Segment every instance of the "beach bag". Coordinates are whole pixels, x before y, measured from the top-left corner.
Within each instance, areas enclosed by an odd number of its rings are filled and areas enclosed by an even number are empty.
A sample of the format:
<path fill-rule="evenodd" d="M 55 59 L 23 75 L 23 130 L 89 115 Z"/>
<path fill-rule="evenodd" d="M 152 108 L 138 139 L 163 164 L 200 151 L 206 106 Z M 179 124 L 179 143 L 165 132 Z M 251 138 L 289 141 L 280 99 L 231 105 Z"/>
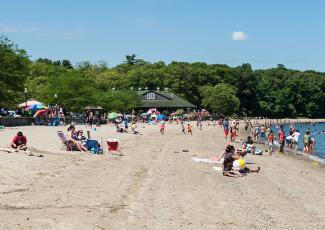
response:
<path fill-rule="evenodd" d="M 102 149 L 101 149 L 100 145 L 97 140 L 92 140 L 88 139 L 86 142 L 87 149 L 92 153 L 94 154 L 98 154 L 102 153 Z"/>

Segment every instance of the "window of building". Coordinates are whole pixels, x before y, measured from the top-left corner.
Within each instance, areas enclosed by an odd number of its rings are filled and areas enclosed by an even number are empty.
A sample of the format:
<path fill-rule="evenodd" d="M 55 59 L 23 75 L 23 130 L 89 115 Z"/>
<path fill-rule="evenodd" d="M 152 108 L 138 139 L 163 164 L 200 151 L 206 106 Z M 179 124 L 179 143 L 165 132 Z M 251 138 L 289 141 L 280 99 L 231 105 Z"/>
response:
<path fill-rule="evenodd" d="M 154 100 L 155 98 L 155 93 L 147 93 L 147 99 L 150 100 Z"/>

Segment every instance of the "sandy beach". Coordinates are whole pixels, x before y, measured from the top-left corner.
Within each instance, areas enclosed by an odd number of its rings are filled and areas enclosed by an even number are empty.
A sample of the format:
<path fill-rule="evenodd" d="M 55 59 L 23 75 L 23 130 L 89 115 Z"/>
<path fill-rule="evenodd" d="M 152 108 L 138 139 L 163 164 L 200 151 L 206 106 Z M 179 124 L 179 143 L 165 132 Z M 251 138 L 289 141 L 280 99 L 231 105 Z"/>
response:
<path fill-rule="evenodd" d="M 0 132 L 0 147 L 6 146 L 17 131 L 21 130 L 27 135 L 28 141 L 33 157 L 23 153 L 10 153 L 0 152 L 0 229 L 325 229 L 325 174 L 322 168 L 309 162 L 291 156 L 275 154 L 270 159 L 266 154 L 262 156 L 246 156 L 253 164 L 248 167 L 262 166 L 261 172 L 240 178 L 228 178 L 213 169 L 213 164 L 192 162 L 191 157 L 207 158 L 220 153 L 227 143 L 222 136 L 222 128 L 203 125 L 203 131 L 198 130 L 194 125 L 193 136 L 181 134 L 181 126 L 166 124 L 166 135 L 160 135 L 158 126 L 138 125 L 138 131 L 143 135 L 117 134 L 112 126 L 102 126 L 91 132 L 92 137 L 100 139 L 117 138 L 120 142 L 123 156 L 98 155 L 76 152 L 61 151 L 62 145 L 56 134 L 57 130 L 67 131 L 65 127 L 31 127 L 8 128 Z M 76 128 L 87 130 L 83 125 Z M 40 153 L 45 157 L 37 157 Z"/>

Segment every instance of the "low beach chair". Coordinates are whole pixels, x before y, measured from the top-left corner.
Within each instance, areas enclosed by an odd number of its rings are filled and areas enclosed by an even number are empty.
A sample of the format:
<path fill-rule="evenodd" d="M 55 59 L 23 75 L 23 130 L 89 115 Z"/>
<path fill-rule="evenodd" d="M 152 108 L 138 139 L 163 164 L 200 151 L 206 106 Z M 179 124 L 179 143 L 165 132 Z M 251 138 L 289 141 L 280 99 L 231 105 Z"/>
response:
<path fill-rule="evenodd" d="M 62 131 L 57 131 L 57 134 L 61 141 L 63 145 L 61 149 L 62 150 L 66 150 L 68 142 L 68 141 L 65 135 Z"/>

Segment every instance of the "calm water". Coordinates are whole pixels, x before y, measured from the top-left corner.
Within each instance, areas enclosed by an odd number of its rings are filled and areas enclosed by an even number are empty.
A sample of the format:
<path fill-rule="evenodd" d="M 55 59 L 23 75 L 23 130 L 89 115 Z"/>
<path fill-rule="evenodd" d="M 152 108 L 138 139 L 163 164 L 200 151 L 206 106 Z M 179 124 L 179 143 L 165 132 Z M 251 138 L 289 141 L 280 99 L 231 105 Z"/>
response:
<path fill-rule="evenodd" d="M 316 143 L 313 154 L 325 159 L 325 134 L 323 134 L 319 133 L 325 131 L 325 123 L 318 123 L 313 125 L 311 124 L 294 124 L 295 128 L 299 130 L 301 134 L 299 140 L 298 149 L 299 151 L 303 151 L 303 137 L 307 129 L 310 128 L 312 134 L 311 135 L 316 141 Z M 289 134 L 290 125 L 284 125 L 284 130 L 287 137 Z M 275 128 L 271 128 L 275 131 L 275 135 L 279 129 Z"/>

